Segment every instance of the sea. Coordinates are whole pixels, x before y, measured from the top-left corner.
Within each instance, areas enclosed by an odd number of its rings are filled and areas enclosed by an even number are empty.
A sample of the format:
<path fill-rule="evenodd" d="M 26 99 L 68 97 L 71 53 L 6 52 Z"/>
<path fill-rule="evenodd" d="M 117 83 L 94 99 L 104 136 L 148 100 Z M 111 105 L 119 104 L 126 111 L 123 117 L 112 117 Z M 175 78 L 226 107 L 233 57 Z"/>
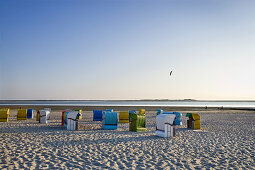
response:
<path fill-rule="evenodd" d="M 235 108 L 240 108 L 255 109 L 255 101 L 212 101 L 190 100 L 157 100 L 0 100 L 0 106 L 13 106 L 17 105 L 21 106 L 24 105 L 36 105 L 41 106 L 39 105 L 58 106 L 150 106 L 165 107 L 169 106 L 178 107 L 214 107 Z"/>

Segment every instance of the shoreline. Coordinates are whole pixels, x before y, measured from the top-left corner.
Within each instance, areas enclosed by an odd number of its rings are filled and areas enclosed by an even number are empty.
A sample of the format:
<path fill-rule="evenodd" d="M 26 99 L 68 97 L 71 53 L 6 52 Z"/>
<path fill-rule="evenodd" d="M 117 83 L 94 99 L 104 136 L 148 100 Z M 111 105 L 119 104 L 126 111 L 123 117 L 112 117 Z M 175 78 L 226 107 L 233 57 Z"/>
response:
<path fill-rule="evenodd" d="M 186 106 L 188 107 L 178 106 L 110 106 L 112 105 L 104 106 L 99 106 L 101 105 L 95 106 L 90 106 L 70 105 L 36 105 L 30 104 L 32 105 L 0 105 L 0 108 L 6 108 L 6 107 L 11 109 L 28 108 L 29 108 L 37 110 L 41 110 L 48 107 L 54 110 L 74 109 L 80 109 L 84 111 L 88 111 L 99 110 L 111 109 L 119 111 L 132 110 L 138 110 L 142 108 L 146 110 L 147 111 L 156 111 L 157 109 L 177 111 L 206 111 L 225 110 L 236 110 L 251 111 L 255 111 L 255 108 L 251 108 L 229 107 L 194 107 Z"/>

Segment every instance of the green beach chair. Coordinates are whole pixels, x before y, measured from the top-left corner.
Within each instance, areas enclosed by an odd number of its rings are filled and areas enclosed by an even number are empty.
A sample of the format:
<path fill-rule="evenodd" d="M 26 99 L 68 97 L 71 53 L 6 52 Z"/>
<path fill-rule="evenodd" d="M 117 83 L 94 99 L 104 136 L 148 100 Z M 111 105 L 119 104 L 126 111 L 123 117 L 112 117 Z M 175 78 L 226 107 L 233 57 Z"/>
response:
<path fill-rule="evenodd" d="M 144 114 L 140 114 L 130 113 L 130 119 L 129 130 L 132 131 L 137 132 L 141 131 L 145 131 L 147 130 L 146 127 L 146 119 Z"/>

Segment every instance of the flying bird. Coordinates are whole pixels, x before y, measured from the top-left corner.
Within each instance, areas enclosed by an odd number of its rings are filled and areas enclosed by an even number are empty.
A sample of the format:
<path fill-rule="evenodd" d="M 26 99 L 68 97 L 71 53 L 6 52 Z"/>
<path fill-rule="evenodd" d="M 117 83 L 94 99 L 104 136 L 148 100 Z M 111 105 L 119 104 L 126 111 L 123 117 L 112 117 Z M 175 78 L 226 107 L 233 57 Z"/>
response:
<path fill-rule="evenodd" d="M 170 71 L 170 76 L 171 76 L 173 71 Z"/>

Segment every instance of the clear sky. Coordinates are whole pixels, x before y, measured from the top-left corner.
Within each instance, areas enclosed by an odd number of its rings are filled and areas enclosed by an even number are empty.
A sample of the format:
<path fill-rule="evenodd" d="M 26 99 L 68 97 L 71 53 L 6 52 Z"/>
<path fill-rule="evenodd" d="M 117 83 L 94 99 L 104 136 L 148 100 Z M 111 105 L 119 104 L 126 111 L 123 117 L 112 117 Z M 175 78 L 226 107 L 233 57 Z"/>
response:
<path fill-rule="evenodd" d="M 182 99 L 186 98 L 199 99 L 206 99 L 255 100 L 255 1 L 241 0 L 178 0 L 174 1 L 160 0 L 100 0 L 96 1 L 78 0 L 61 1 L 57 0 L 19 0 L 15 1 L 9 0 L 0 0 L 0 99 L 163 99 Z M 169 70 L 173 70 L 173 75 L 169 76 Z"/>

